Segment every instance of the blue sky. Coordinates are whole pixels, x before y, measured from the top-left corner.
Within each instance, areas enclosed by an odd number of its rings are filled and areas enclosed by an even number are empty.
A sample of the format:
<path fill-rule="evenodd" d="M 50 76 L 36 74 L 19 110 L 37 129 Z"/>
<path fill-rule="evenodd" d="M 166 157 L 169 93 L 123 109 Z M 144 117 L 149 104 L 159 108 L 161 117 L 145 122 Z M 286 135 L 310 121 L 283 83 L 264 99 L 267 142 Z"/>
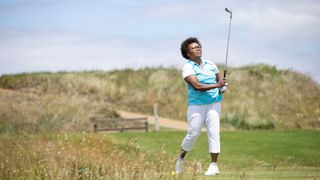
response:
<path fill-rule="evenodd" d="M 227 7 L 232 10 L 233 14 L 228 64 L 237 67 L 250 64 L 263 63 L 273 65 L 281 69 L 291 69 L 308 74 L 320 83 L 320 1 L 312 0 L 293 0 L 271 1 L 245 0 L 240 1 L 232 0 L 221 1 L 213 0 L 185 1 L 171 0 L 158 1 L 152 0 L 63 0 L 0 0 L 0 74 L 6 74 L 43 71 L 106 70 L 129 68 L 138 68 L 149 66 L 181 67 L 185 61 L 181 56 L 179 50 L 180 43 L 187 37 L 196 36 L 203 44 L 204 58 L 219 63 L 224 63 L 229 17 L 223 8 Z"/>

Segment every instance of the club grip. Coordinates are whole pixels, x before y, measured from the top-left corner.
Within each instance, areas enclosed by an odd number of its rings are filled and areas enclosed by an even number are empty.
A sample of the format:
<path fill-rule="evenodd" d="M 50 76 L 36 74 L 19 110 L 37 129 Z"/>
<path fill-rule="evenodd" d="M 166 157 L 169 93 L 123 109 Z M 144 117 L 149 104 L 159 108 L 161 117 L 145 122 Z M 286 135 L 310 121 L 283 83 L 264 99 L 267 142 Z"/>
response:
<path fill-rule="evenodd" d="M 224 81 L 226 78 L 227 70 L 225 68 L 223 77 Z"/>

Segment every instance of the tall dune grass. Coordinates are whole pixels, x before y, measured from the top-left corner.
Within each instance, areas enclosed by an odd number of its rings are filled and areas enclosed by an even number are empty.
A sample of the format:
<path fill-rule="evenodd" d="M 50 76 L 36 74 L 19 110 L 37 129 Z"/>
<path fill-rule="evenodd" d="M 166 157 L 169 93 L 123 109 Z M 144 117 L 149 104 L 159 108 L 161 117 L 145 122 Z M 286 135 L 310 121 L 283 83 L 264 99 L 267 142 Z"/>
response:
<path fill-rule="evenodd" d="M 229 93 L 225 95 L 224 107 L 226 111 L 225 116 L 225 120 L 234 123 L 234 118 L 238 118 L 240 120 L 235 121 L 240 127 L 242 126 L 248 129 L 250 126 L 257 127 L 272 127 L 288 129 L 289 128 L 320 128 L 320 102 L 318 97 L 320 97 L 320 86 L 309 77 L 290 70 L 283 70 L 281 71 L 272 66 L 262 65 L 251 66 L 243 67 L 230 74 L 229 78 L 231 82 L 230 84 Z"/>
<path fill-rule="evenodd" d="M 107 103 L 102 100 L 97 101 L 93 101 L 92 98 L 84 96 L 80 96 L 73 94 L 63 94 L 59 95 L 55 94 L 45 93 L 41 95 L 30 93 L 0 89 L 0 133 L 41 132 L 49 131 L 49 132 L 65 130 L 71 131 L 88 130 L 90 127 L 90 118 L 96 116 L 119 117 L 119 114 Z"/>

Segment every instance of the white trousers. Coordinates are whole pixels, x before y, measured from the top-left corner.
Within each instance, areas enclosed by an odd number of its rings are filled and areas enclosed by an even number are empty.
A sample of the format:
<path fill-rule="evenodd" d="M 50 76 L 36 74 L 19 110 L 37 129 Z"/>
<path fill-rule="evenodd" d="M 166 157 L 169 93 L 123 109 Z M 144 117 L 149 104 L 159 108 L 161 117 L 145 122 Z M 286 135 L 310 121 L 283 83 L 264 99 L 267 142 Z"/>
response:
<path fill-rule="evenodd" d="M 213 103 L 208 105 L 194 105 L 188 106 L 188 130 L 187 134 L 182 142 L 181 147 L 183 150 L 187 151 L 191 151 L 194 144 L 198 138 L 200 134 L 203 127 L 206 127 L 207 131 L 209 150 L 210 153 L 219 153 L 220 151 L 220 122 L 221 108 L 221 104 L 222 103 L 218 102 L 217 103 Z"/>

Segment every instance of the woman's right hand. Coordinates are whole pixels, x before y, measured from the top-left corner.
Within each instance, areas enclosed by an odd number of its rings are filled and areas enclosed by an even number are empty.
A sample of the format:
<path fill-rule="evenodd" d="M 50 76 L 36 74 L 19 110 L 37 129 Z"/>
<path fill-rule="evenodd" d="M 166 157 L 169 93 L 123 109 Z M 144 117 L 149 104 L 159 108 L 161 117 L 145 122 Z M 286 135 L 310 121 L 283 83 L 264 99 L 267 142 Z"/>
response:
<path fill-rule="evenodd" d="M 224 80 L 219 80 L 217 84 L 218 89 L 219 88 L 223 87 L 226 83 L 226 81 Z"/>

